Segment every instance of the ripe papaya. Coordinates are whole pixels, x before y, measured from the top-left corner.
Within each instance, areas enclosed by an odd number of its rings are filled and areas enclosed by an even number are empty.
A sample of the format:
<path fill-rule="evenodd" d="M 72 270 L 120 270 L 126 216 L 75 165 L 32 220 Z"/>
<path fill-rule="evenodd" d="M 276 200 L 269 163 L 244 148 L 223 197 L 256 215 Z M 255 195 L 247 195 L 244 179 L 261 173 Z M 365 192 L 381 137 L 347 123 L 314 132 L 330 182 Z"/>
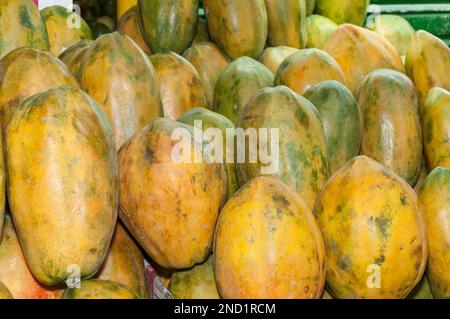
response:
<path fill-rule="evenodd" d="M 319 111 L 324 127 L 325 134 L 327 139 L 329 163 L 331 174 L 335 173 L 351 159 L 359 154 L 361 144 L 362 128 L 362 117 L 356 101 L 351 92 L 342 84 L 336 81 L 323 81 L 311 87 L 304 95 Z"/>
<path fill-rule="evenodd" d="M 117 26 L 117 31 L 118 31 L 130 37 L 147 55 L 151 54 L 151 50 L 145 41 L 141 25 L 141 23 L 138 11 L 137 6 L 134 6 L 127 11 L 120 19 Z"/>
<path fill-rule="evenodd" d="M 346 83 L 344 74 L 337 62 L 326 52 L 314 48 L 312 49 L 305 49 L 293 54 L 284 60 L 280 66 L 275 77 L 275 85 L 283 85 L 287 86 L 302 96 L 309 88 L 318 83 L 327 80 L 335 80 L 344 84 Z"/>
<path fill-rule="evenodd" d="M 425 180 L 419 192 L 419 198 L 424 208 L 426 220 L 429 248 L 429 256 L 427 272 L 431 287 L 432 292 L 435 298 L 450 298 L 450 276 L 448 273 L 448 266 L 450 263 L 450 252 L 448 248 L 450 244 L 450 229 L 448 226 L 450 222 L 450 168 L 437 167 L 431 172 Z"/>
<path fill-rule="evenodd" d="M 58 57 L 69 69 L 74 76 L 78 78 L 79 71 L 84 57 L 92 41 L 84 40 L 67 49 Z"/>
<path fill-rule="evenodd" d="M 349 23 L 360 26 L 362 25 L 365 19 L 370 0 L 332 0 L 334 1 L 326 0 L 317 0 L 315 10 L 316 13 L 324 16 L 332 20 L 338 24 Z"/>
<path fill-rule="evenodd" d="M 115 231 L 112 240 L 109 252 L 101 268 L 95 277 L 98 279 L 113 281 L 119 283 L 128 287 L 136 293 L 140 298 L 147 299 L 148 295 L 148 290 L 145 276 L 144 257 L 139 247 L 128 232 L 122 225 L 121 223 L 117 223 Z"/>
<path fill-rule="evenodd" d="M 9 288 L 5 287 L 0 281 L 0 299 L 14 299 L 12 295 L 8 289 Z"/>
<path fill-rule="evenodd" d="M 218 79 L 221 73 L 223 72 L 230 62 L 230 60 L 214 43 L 204 42 L 192 46 L 184 52 L 183 56 L 194 66 L 200 77 L 208 100 L 209 105 L 213 105 L 214 99 L 214 90 Z"/>
<path fill-rule="evenodd" d="M 265 46 L 268 32 L 268 21 L 266 8 L 264 0 L 254 0 L 250 1 L 234 0 L 216 1 L 218 0 L 202 0 L 205 11 L 210 35 L 213 41 L 229 56 L 234 59 L 246 56 L 256 59 L 260 56 Z"/>
<path fill-rule="evenodd" d="M 364 78 L 371 72 L 377 69 L 387 68 L 396 70 L 405 73 L 402 59 L 390 42 L 382 36 L 369 30 L 349 24 L 343 24 L 336 29 L 325 45 L 324 50 L 330 54 L 338 63 L 345 74 L 348 88 L 356 95 L 360 85 Z"/>
<path fill-rule="evenodd" d="M 81 16 L 64 7 L 55 5 L 55 6 L 46 7 L 41 12 L 48 34 L 50 48 L 50 52 L 57 56 L 58 56 L 68 48 L 76 44 L 82 40 L 93 40 L 93 35 L 88 25 Z"/>
<path fill-rule="evenodd" d="M 411 80 L 405 75 L 394 70 L 380 69 L 372 72 L 366 77 L 360 88 L 358 96 L 358 103 L 364 119 L 361 154 L 370 157 L 391 170 L 400 176 L 413 186 L 419 177 L 423 155 L 422 148 L 422 136 L 419 116 L 417 92 Z"/>
<path fill-rule="evenodd" d="M 178 120 L 180 122 L 191 126 L 195 126 L 195 121 L 202 121 L 202 128 L 204 133 L 211 128 L 220 130 L 223 137 L 223 144 L 224 148 L 222 152 L 223 156 L 223 163 L 227 163 L 228 189 L 228 198 L 230 198 L 237 190 L 239 188 L 236 175 L 236 171 L 234 161 L 234 147 L 226 143 L 234 139 L 234 135 L 233 133 L 235 128 L 233 123 L 225 117 L 212 111 L 202 108 L 194 108 L 182 115 Z M 227 162 L 227 157 L 232 160 L 228 161 Z"/>
<path fill-rule="evenodd" d="M 338 299 L 356 298 L 405 298 L 421 279 L 427 262 L 427 239 L 424 213 L 414 190 L 399 176 L 375 161 L 365 156 L 357 156 L 350 161 L 328 181 L 318 198 L 314 210 L 324 239 L 327 264 L 327 289 Z"/>
<path fill-rule="evenodd" d="M 202 161 L 203 157 L 197 141 L 193 137 L 193 130 L 188 126 L 172 120 L 159 118 L 153 121 L 125 144 L 119 152 L 120 178 L 121 183 L 120 202 L 122 209 L 120 213 L 121 219 L 153 260 L 165 268 L 189 268 L 204 261 L 210 255 L 215 224 L 221 207 L 227 195 L 227 178 L 225 166 L 217 163 L 208 164 L 207 158 Z M 201 161 L 195 162 L 189 154 Z"/>
<path fill-rule="evenodd" d="M 423 140 L 427 166 L 430 171 L 439 166 L 450 168 L 450 114 L 449 110 L 450 104 L 450 92 L 444 89 L 436 87 L 430 90 L 422 111 L 422 126 L 424 139 Z"/>
<path fill-rule="evenodd" d="M 268 18 L 268 42 L 271 47 L 282 46 L 287 46 L 300 49 L 304 48 L 307 42 L 307 34 L 306 25 L 307 9 L 305 0 L 265 0 Z"/>
<path fill-rule="evenodd" d="M 220 76 L 216 84 L 214 95 L 214 111 L 223 115 L 229 119 L 234 123 L 236 123 L 245 105 L 252 96 L 261 88 L 273 86 L 274 77 L 271 71 L 261 63 L 249 57 L 242 57 L 230 63 Z"/>
<path fill-rule="evenodd" d="M 246 143 L 245 150 L 238 150 L 238 152 L 245 152 L 245 161 L 237 161 L 236 166 L 237 174 L 240 185 L 243 185 L 258 175 L 269 175 L 279 179 L 298 193 L 307 206 L 312 209 L 317 196 L 322 187 L 326 182 L 329 176 L 328 155 L 326 138 L 321 118 L 316 108 L 306 99 L 300 96 L 285 86 L 279 86 L 274 88 L 266 88 L 259 91 L 250 100 L 243 111 L 237 126 L 244 130 L 266 128 L 278 129 L 278 152 L 271 155 L 272 159 L 270 163 L 263 163 L 261 156 L 255 161 L 250 159 L 251 146 Z M 260 149 L 265 146 L 265 142 L 261 134 L 258 141 Z M 276 139 L 269 143 L 277 143 Z M 268 171 L 264 172 L 263 168 Z"/>
<path fill-rule="evenodd" d="M 153 119 L 162 115 L 162 109 L 158 83 L 156 73 L 149 59 L 141 49 L 128 37 L 118 32 L 114 32 L 100 37 L 90 45 L 85 54 L 79 73 L 79 80 L 82 88 L 102 106 L 112 126 L 117 149 L 134 134 L 145 126 Z"/>
<path fill-rule="evenodd" d="M 31 48 L 23 47 L 13 51 L 0 60 L 0 122 L 3 130 L 5 131 L 11 116 L 24 100 L 32 95 L 65 85 L 69 85 L 77 87 L 78 83 L 66 66 L 59 60 L 50 53 Z"/>
<path fill-rule="evenodd" d="M 118 173 L 117 156 L 111 129 L 105 114 L 92 98 L 79 89 L 68 86 L 64 86 L 34 96 L 26 100 L 14 114 L 7 128 L 5 136 L 8 182 L 8 197 L 12 215 L 17 232 L 27 263 L 35 277 L 41 282 L 48 285 L 63 283 L 76 270 L 83 279 L 94 276 L 107 254 L 117 217 L 118 205 Z"/>
<path fill-rule="evenodd" d="M 370 30 L 375 32 L 383 36 L 388 39 L 395 48 L 401 57 L 405 57 L 408 49 L 410 46 L 414 36 L 415 32 L 413 28 L 407 20 L 401 16 L 395 15 L 384 14 L 382 15 L 374 15 L 369 18 L 365 26 Z"/>
<path fill-rule="evenodd" d="M 193 65 L 183 57 L 173 52 L 161 54 L 153 54 L 150 58 L 156 71 L 159 84 L 164 116 L 170 119 L 175 120 L 188 110 L 195 107 L 208 107 L 208 102 L 206 92 L 201 79 L 198 73 Z"/>
<path fill-rule="evenodd" d="M 211 39 L 209 34 L 208 25 L 206 19 L 199 17 L 199 19 L 196 34 L 193 39 L 191 45 L 192 46 L 199 43 L 206 42 L 211 42 Z"/>
<path fill-rule="evenodd" d="M 422 108 L 429 91 L 434 87 L 440 87 L 450 91 L 450 72 L 448 72 L 448 66 L 450 63 L 450 49 L 445 42 L 433 35 L 422 30 L 416 32 L 411 44 L 407 53 L 405 65 L 409 76 L 414 82 L 419 94 L 419 98 Z"/>
<path fill-rule="evenodd" d="M 51 288 L 43 285 L 34 278 L 27 265 L 10 216 L 6 214 L 2 241 L 0 245 L 0 280 L 15 299 L 59 299 L 62 293 L 62 291 L 57 288 Z"/>
<path fill-rule="evenodd" d="M 279 46 L 277 47 L 272 47 L 266 48 L 260 56 L 259 61 L 263 64 L 275 75 L 279 67 L 284 60 L 291 55 L 300 51 L 297 49 L 285 46 Z"/>
<path fill-rule="evenodd" d="M 307 35 L 308 41 L 306 47 L 311 48 L 316 48 L 322 50 L 325 46 L 326 43 L 331 36 L 338 27 L 336 23 L 329 19 L 320 15 L 310 15 L 307 19 Z"/>
<path fill-rule="evenodd" d="M 323 241 L 316 220 L 301 198 L 279 180 L 260 175 L 241 188 L 226 204 L 219 217 L 214 244 L 214 270 L 217 286 L 221 296 L 227 299 L 265 299 L 278 298 L 309 299 L 321 297 L 325 281 L 325 266 Z"/>
<path fill-rule="evenodd" d="M 89 279 L 91 280 L 81 281 L 81 288 L 66 289 L 63 295 L 62 299 L 139 299 L 137 295 L 131 290 L 127 287 L 119 283 L 111 281 L 105 280 L 93 279 Z"/>
<path fill-rule="evenodd" d="M 49 50 L 49 45 L 48 36 L 46 27 L 38 8 L 31 0 L 3 0 L 0 4 L 0 58 L 3 58 L 7 54 L 13 50 L 20 47 L 30 47 L 42 50 Z"/>
<path fill-rule="evenodd" d="M 174 52 L 180 54 L 188 48 L 194 37 L 197 29 L 198 17 L 198 0 L 174 0 L 170 1 L 152 0 L 138 0 L 138 9 L 141 20 L 144 37 L 148 45 L 154 53 L 159 53 Z"/>
<path fill-rule="evenodd" d="M 202 264 L 195 266 L 191 269 L 177 272 L 174 273 L 170 282 L 169 290 L 175 299 L 220 299 L 219 293 L 218 293 L 215 281 L 213 267 L 213 259 L 211 256 L 207 261 Z"/>

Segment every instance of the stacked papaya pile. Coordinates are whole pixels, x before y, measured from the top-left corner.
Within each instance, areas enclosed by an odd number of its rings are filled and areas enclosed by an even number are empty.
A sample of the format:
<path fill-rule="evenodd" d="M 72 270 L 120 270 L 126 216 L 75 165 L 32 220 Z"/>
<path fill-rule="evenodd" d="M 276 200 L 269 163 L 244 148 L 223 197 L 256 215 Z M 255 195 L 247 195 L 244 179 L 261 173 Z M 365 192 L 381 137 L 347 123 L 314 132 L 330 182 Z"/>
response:
<path fill-rule="evenodd" d="M 0 113 L 1 135 L 0 170 L 1 239 L 0 246 L 0 298 L 148 298 L 143 266 L 146 258 L 161 274 L 175 298 L 441 298 L 450 296 L 450 193 L 450 50 L 443 41 L 424 31 L 416 31 L 397 15 L 366 18 L 368 0 L 202 0 L 207 19 L 199 17 L 199 0 L 142 0 L 122 16 L 115 31 L 96 38 L 88 24 L 79 16 L 77 28 L 67 22 L 74 14 L 56 6 L 39 12 L 32 0 L 5 0 L 0 3 Z M 210 160 L 198 145 L 212 142 L 193 139 L 195 122 L 201 120 L 204 128 L 217 128 L 225 139 L 234 138 L 234 129 L 279 128 L 277 171 L 262 175 L 262 160 L 218 163 Z M 189 154 L 204 160 L 192 163 L 174 160 L 174 131 L 190 132 Z M 224 156 L 243 152 L 247 160 L 255 149 L 234 150 L 224 143 Z"/>

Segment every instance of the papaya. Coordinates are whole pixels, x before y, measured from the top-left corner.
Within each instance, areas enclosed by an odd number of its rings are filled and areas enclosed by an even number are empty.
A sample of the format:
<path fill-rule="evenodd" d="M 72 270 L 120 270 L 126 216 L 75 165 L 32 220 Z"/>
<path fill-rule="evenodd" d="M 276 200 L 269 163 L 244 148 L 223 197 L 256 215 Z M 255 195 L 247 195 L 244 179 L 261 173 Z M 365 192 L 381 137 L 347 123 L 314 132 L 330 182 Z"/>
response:
<path fill-rule="evenodd" d="M 41 14 L 44 22 L 47 29 L 50 48 L 50 52 L 57 56 L 58 56 L 68 48 L 76 44 L 82 40 L 93 40 L 93 35 L 88 25 L 81 16 L 64 7 L 55 5 L 53 6 L 47 7 L 41 11 Z"/>
<path fill-rule="evenodd" d="M 32 95 L 65 85 L 69 85 L 77 87 L 78 83 L 71 73 L 64 64 L 50 53 L 27 47 L 23 47 L 13 51 L 0 60 L 0 123 L 4 132 L 11 116 L 24 100 Z"/>
<path fill-rule="evenodd" d="M 326 0 L 317 0 L 316 3 L 315 12 L 328 18 L 339 24 L 349 23 L 360 26 L 362 25 L 365 19 L 370 0 L 332 0 L 334 1 Z"/>
<path fill-rule="evenodd" d="M 191 46 L 192 46 L 199 43 L 206 42 L 211 42 L 211 39 L 209 33 L 207 21 L 203 17 L 199 17 L 197 29 L 196 33 L 193 40 L 192 41 Z"/>
<path fill-rule="evenodd" d="M 159 53 L 174 52 L 180 54 L 188 48 L 194 37 L 197 29 L 198 17 L 198 0 L 175 0 L 171 1 L 151 0 L 138 0 L 138 8 L 144 37 L 152 52 Z"/>
<path fill-rule="evenodd" d="M 234 147 L 226 143 L 234 139 L 234 124 L 227 118 L 215 112 L 202 108 L 194 108 L 182 115 L 178 120 L 180 122 L 194 127 L 196 121 L 202 121 L 202 128 L 203 132 L 211 128 L 220 130 L 223 137 L 223 142 L 224 150 L 222 151 L 223 157 L 223 163 L 227 163 L 228 189 L 228 198 L 230 198 L 237 190 L 239 188 L 236 175 L 236 170 L 234 162 Z M 232 160 L 227 161 L 227 157 Z"/>
<path fill-rule="evenodd" d="M 448 66 L 450 63 L 450 49 L 445 42 L 433 35 L 423 30 L 419 30 L 415 34 L 406 56 L 406 60 L 405 64 L 408 75 L 413 81 L 418 91 L 421 106 L 423 106 L 429 91 L 434 87 L 440 87 L 450 91 L 450 74 L 448 71 Z"/>
<path fill-rule="evenodd" d="M 291 55 L 299 51 L 298 49 L 293 48 L 285 46 L 280 46 L 276 47 L 272 47 L 266 48 L 260 56 L 259 61 L 263 64 L 275 75 L 279 67 L 284 60 Z"/>
<path fill-rule="evenodd" d="M 195 107 L 208 107 L 207 94 L 200 76 L 193 65 L 188 60 L 173 52 L 167 53 L 155 54 L 149 57 L 156 71 L 159 84 L 164 116 L 170 119 L 175 120 L 184 113 Z"/>
<path fill-rule="evenodd" d="M 325 45 L 324 50 L 330 54 L 338 63 L 345 74 L 348 88 L 356 95 L 360 85 L 364 78 L 371 72 L 377 69 L 387 68 L 405 73 L 403 63 L 400 56 L 390 42 L 382 36 L 369 30 L 349 24 L 343 24 L 336 29 Z"/>
<path fill-rule="evenodd" d="M 264 49 L 266 43 L 268 32 L 268 23 L 267 12 L 264 0 L 254 0 L 250 1 L 234 0 L 226 0 L 222 1 L 212 0 L 202 0 L 208 24 L 209 33 L 213 41 L 229 56 L 234 59 L 246 56 L 257 59 Z"/>
<path fill-rule="evenodd" d="M 242 57 L 231 62 L 219 77 L 215 87 L 213 111 L 222 114 L 234 123 L 236 123 L 245 105 L 252 96 L 260 89 L 265 87 L 269 87 L 273 85 L 274 77 L 271 71 L 261 63 L 249 57 Z"/>
<path fill-rule="evenodd" d="M 105 280 L 94 279 L 90 279 L 81 282 L 81 288 L 66 289 L 63 295 L 63 299 L 139 299 L 137 295 L 131 290 L 127 287 L 119 283 L 111 281 Z"/>
<path fill-rule="evenodd" d="M 4 150 L 3 143 L 3 135 L 4 134 L 0 133 L 0 243 L 1 245 L 2 236 L 2 232 L 3 228 L 5 211 L 6 193 L 6 176 L 4 159 L 3 148 Z"/>
<path fill-rule="evenodd" d="M 280 66 L 275 77 L 275 85 L 283 85 L 287 86 L 302 96 L 309 88 L 318 83 L 327 80 L 335 80 L 344 84 L 346 83 L 345 77 L 343 72 L 335 60 L 326 52 L 313 48 L 311 49 L 305 49 L 293 54 L 284 60 Z"/>
<path fill-rule="evenodd" d="M 323 81 L 311 87 L 304 95 L 319 111 L 324 127 L 325 135 L 327 140 L 329 165 L 331 173 L 334 174 L 351 159 L 359 154 L 361 144 L 362 130 L 362 119 L 358 105 L 351 92 L 342 84 L 336 81 Z"/>
<path fill-rule="evenodd" d="M 8 198 L 13 219 L 24 255 L 32 273 L 42 284 L 55 285 L 64 282 L 76 267 L 82 279 L 94 276 L 107 254 L 117 217 L 118 205 L 118 171 L 117 156 L 111 128 L 105 114 L 97 103 L 80 89 L 68 86 L 62 86 L 33 96 L 25 101 L 12 117 L 5 134 L 6 156 L 8 180 Z"/>
<path fill-rule="evenodd" d="M 207 261 L 202 264 L 193 267 L 192 269 L 175 272 L 173 275 L 169 286 L 169 290 L 175 299 L 220 299 L 219 293 L 218 293 L 215 281 L 212 262 L 212 256 Z"/>
<path fill-rule="evenodd" d="M 119 151 L 121 219 L 151 258 L 162 267 L 177 269 L 189 268 L 206 260 L 211 251 L 214 229 L 219 212 L 227 195 L 227 178 L 225 165 L 214 163 L 208 164 L 208 157 L 203 158 L 199 143 L 203 142 L 193 139 L 193 128 L 166 118 L 156 119 L 127 142 Z M 201 159 L 196 161 L 187 156 L 188 152 L 196 159 Z"/>
<path fill-rule="evenodd" d="M 326 43 L 331 36 L 338 27 L 336 23 L 329 19 L 320 15 L 310 15 L 307 19 L 307 37 L 308 41 L 306 45 L 307 48 L 315 48 L 323 50 Z"/>
<path fill-rule="evenodd" d="M 305 48 L 307 41 L 307 34 L 306 25 L 307 9 L 305 0 L 265 0 L 265 2 L 268 18 L 268 42 L 271 47 L 282 46 L 287 46 L 300 49 Z"/>
<path fill-rule="evenodd" d="M 424 213 L 414 190 L 399 176 L 375 161 L 365 156 L 359 156 L 352 159 L 328 181 L 318 198 L 313 212 L 317 219 L 324 239 L 327 264 L 327 290 L 338 299 L 361 298 L 378 299 L 405 298 L 421 279 L 426 266 L 428 251 Z"/>
<path fill-rule="evenodd" d="M 258 175 L 268 175 L 279 179 L 296 192 L 306 204 L 308 208 L 312 209 L 317 196 L 322 187 L 326 182 L 329 176 L 328 151 L 326 137 L 322 121 L 316 108 L 306 99 L 284 86 L 280 86 L 273 88 L 265 88 L 256 93 L 247 104 L 236 127 L 244 129 L 279 128 L 278 133 L 278 152 L 272 155 L 271 163 L 263 163 L 260 157 L 255 163 L 250 158 L 250 145 L 246 145 L 245 150 L 241 150 L 246 156 L 244 161 L 237 161 L 236 167 L 239 184 L 243 185 Z M 264 141 L 261 135 L 258 142 L 260 150 Z M 277 143 L 275 139 L 269 143 Z"/>
<path fill-rule="evenodd" d="M 192 46 L 184 52 L 183 56 L 194 66 L 200 77 L 208 100 L 209 105 L 212 105 L 214 101 L 214 90 L 218 79 L 220 75 L 230 63 L 230 59 L 216 46 L 212 43 L 204 42 Z"/>
<path fill-rule="evenodd" d="M 51 288 L 44 285 L 39 282 L 34 278 L 27 265 L 12 221 L 10 216 L 6 214 L 2 240 L 0 246 L 0 281 L 9 291 L 13 298 L 18 299 L 59 299 L 62 293 L 62 291 L 58 288 Z"/>
<path fill-rule="evenodd" d="M 128 287 L 136 293 L 140 298 L 147 299 L 148 295 L 147 285 L 145 276 L 144 257 L 139 247 L 128 232 L 122 225 L 121 223 L 117 223 L 115 231 L 112 240 L 109 252 L 101 268 L 95 277 L 98 279 L 107 280 L 117 282 Z"/>
<path fill-rule="evenodd" d="M 423 139 L 425 155 L 427 166 L 430 171 L 439 166 L 450 168 L 450 114 L 449 110 L 450 104 L 450 92 L 444 89 L 438 87 L 431 89 L 425 102 L 422 113 L 422 119 Z"/>
<path fill-rule="evenodd" d="M 128 10 L 125 14 L 124 13 L 118 22 L 117 31 L 118 31 L 130 37 L 147 55 L 151 54 L 151 50 L 145 41 L 141 25 L 141 23 L 137 7 L 136 5 Z"/>
<path fill-rule="evenodd" d="M 0 282 L 0 299 L 13 299 L 13 298 L 9 290 Z"/>
<path fill-rule="evenodd" d="M 422 136 L 419 116 L 417 92 L 411 80 L 405 75 L 397 71 L 386 69 L 380 69 L 372 72 L 367 76 L 361 85 L 358 96 L 358 103 L 364 119 L 361 150 L 361 154 L 370 157 L 400 176 L 413 186 L 416 182 L 420 174 L 422 159 Z"/>
<path fill-rule="evenodd" d="M 418 193 L 425 179 L 428 175 L 427 166 L 426 168 L 425 160 L 422 160 L 421 168 L 419 177 L 415 185 L 414 186 L 414 190 Z"/>
<path fill-rule="evenodd" d="M 120 20 L 120 19 L 122 16 L 124 14 L 131 8 L 137 5 L 138 1 L 136 0 L 116 0 L 116 7 L 117 19 L 115 20 Z"/>
<path fill-rule="evenodd" d="M 407 298 L 408 299 L 434 299 L 431 290 L 429 283 L 429 282 L 426 275 L 425 274 L 422 278 L 422 279 L 410 293 Z"/>
<path fill-rule="evenodd" d="M 306 4 L 307 16 L 309 16 L 313 14 L 316 4 L 316 0 L 306 0 Z"/>
<path fill-rule="evenodd" d="M 118 32 L 114 32 L 100 37 L 90 45 L 86 53 L 79 71 L 79 80 L 82 88 L 102 106 L 112 126 L 117 150 L 128 139 L 154 119 L 162 115 L 162 108 L 161 101 L 156 73 L 149 59 L 141 49 L 128 37 Z"/>
<path fill-rule="evenodd" d="M 312 299 L 321 297 L 325 281 L 325 265 L 323 241 L 317 224 L 311 212 L 300 197 L 279 180 L 264 176 L 260 176 L 253 179 L 239 190 L 227 203 L 222 210 L 218 221 L 214 244 L 214 270 L 217 286 L 221 296 L 227 299 Z"/>
<path fill-rule="evenodd" d="M 402 16 L 386 14 L 381 15 L 372 15 L 366 23 L 366 28 L 379 34 L 383 36 L 388 39 L 395 48 L 401 57 L 405 57 L 408 49 L 410 46 L 414 36 L 415 31 L 408 21 L 404 18 Z"/>
<path fill-rule="evenodd" d="M 44 22 L 36 5 L 30 0 L 2 0 L 0 6 L 0 36 L 1 40 L 0 45 L 0 58 L 3 58 L 7 54 L 13 50 L 20 47 L 30 47 L 42 50 L 49 50 L 49 43 L 47 30 Z"/>
<path fill-rule="evenodd" d="M 448 248 L 450 244 L 450 229 L 448 226 L 450 222 L 450 168 L 436 167 L 428 176 L 425 180 L 419 192 L 419 198 L 424 208 L 426 220 L 429 248 L 429 256 L 427 272 L 434 298 L 450 298 L 450 276 L 447 271 L 450 263 L 450 252 Z"/>
<path fill-rule="evenodd" d="M 74 76 L 78 78 L 79 71 L 86 52 L 93 41 L 83 40 L 73 46 L 65 50 L 59 57 L 59 58 L 69 69 Z"/>

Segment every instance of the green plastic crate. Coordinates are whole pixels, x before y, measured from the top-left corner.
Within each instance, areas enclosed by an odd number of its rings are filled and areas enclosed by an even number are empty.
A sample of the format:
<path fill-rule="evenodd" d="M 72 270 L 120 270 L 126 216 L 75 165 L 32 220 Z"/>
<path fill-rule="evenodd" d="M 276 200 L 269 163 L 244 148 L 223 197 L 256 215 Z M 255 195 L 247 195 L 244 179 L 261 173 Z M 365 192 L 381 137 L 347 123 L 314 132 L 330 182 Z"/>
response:
<path fill-rule="evenodd" d="M 369 9 L 369 15 L 379 11 L 380 10 L 382 14 L 395 14 L 400 15 L 407 19 L 416 30 L 423 29 L 443 39 L 446 43 L 450 45 L 450 0 L 421 0 L 417 1 L 411 0 L 372 0 Z"/>

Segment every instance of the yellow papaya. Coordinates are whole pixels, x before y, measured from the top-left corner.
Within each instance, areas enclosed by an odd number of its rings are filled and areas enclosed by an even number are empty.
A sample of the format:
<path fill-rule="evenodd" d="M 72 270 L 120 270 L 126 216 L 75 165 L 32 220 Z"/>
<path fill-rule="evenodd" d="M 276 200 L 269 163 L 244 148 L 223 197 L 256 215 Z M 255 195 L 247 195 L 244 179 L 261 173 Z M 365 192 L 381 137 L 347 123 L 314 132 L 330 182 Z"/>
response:
<path fill-rule="evenodd" d="M 284 60 L 291 55 L 299 51 L 298 49 L 293 48 L 286 46 L 280 46 L 276 47 L 272 47 L 266 48 L 260 56 L 259 61 L 263 64 L 275 75 L 279 67 Z"/>
<path fill-rule="evenodd" d="M 365 19 L 370 0 L 317 0 L 316 3 L 315 12 L 328 18 L 332 20 L 338 24 L 349 23 L 360 26 L 362 25 Z"/>
<path fill-rule="evenodd" d="M 105 280 L 93 279 L 89 279 L 91 280 L 81 281 L 81 288 L 66 289 L 63 295 L 63 299 L 139 299 L 137 295 L 131 290 L 127 287 L 119 283 L 111 281 Z"/>
<path fill-rule="evenodd" d="M 69 69 L 74 76 L 78 78 L 79 71 L 84 57 L 92 41 L 86 40 L 82 40 L 73 46 L 65 50 L 59 57 L 59 58 Z"/>
<path fill-rule="evenodd" d="M 137 6 L 133 6 L 135 7 L 130 8 L 126 13 L 122 15 L 119 21 L 118 20 L 117 31 L 118 31 L 130 37 L 147 55 L 151 54 L 151 50 L 145 41 L 137 8 Z"/>
<path fill-rule="evenodd" d="M 13 298 L 10 292 L 7 287 L 5 287 L 0 281 L 0 299 L 13 299 Z"/>

